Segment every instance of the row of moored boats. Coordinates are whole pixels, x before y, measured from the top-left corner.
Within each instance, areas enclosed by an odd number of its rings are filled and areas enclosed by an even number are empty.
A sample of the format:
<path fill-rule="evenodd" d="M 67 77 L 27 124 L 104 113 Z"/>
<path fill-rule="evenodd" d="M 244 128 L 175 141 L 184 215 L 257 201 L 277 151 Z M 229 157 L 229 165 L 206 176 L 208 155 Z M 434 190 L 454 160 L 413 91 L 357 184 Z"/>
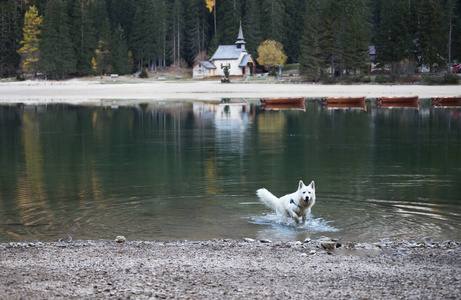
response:
<path fill-rule="evenodd" d="M 304 106 L 305 97 L 281 97 L 277 98 L 261 98 L 260 101 L 262 106 L 278 105 L 279 106 Z M 413 105 L 417 105 L 420 96 L 408 96 L 386 97 L 384 96 L 376 98 L 377 105 L 397 105 L 402 104 Z M 362 96 L 358 97 L 328 97 L 322 98 L 322 104 L 330 105 L 364 105 L 366 100 L 366 96 Z M 461 94 L 460 96 L 440 97 L 432 97 L 431 101 L 433 105 L 438 105 L 442 106 L 447 105 L 461 105 Z"/>

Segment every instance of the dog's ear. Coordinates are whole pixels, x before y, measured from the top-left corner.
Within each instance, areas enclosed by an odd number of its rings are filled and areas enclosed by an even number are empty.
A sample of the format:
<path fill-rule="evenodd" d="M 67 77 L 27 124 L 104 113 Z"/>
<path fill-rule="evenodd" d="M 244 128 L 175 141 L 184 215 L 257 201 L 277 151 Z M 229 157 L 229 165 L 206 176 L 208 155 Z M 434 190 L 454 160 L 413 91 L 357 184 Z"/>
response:
<path fill-rule="evenodd" d="M 310 184 L 310 187 L 313 189 L 315 189 L 315 184 L 313 180 Z"/>
<path fill-rule="evenodd" d="M 302 189 L 304 185 L 303 181 L 301 180 L 299 181 L 299 185 L 298 189 Z"/>

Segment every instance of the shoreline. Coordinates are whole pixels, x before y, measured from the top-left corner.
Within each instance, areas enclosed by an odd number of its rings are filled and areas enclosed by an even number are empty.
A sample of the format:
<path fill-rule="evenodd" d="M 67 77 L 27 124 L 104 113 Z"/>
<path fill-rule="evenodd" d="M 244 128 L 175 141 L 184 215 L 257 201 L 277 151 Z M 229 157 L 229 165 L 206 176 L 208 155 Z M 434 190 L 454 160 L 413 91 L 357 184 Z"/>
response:
<path fill-rule="evenodd" d="M 230 299 L 243 298 L 259 299 L 304 298 L 324 299 L 328 297 L 339 298 L 423 298 L 458 299 L 461 288 L 461 243 L 450 241 L 435 243 L 427 239 L 421 242 L 398 242 L 386 240 L 371 244 L 357 244 L 321 238 L 302 242 L 278 242 L 245 240 L 239 241 L 224 239 L 209 241 L 158 242 L 134 241 L 117 243 L 113 241 L 96 242 L 18 243 L 0 243 L 0 293 L 10 299 L 77 298 L 100 299 L 133 297 L 137 299 L 156 298 Z"/>
<path fill-rule="evenodd" d="M 196 100 L 219 101 L 223 98 L 246 99 L 257 99 L 267 97 L 303 97 L 315 99 L 326 97 L 345 96 L 343 97 L 365 96 L 369 99 L 385 96 L 412 96 L 417 95 L 422 99 L 427 99 L 433 97 L 460 96 L 460 85 L 434 86 L 430 85 L 378 85 L 374 84 L 350 85 L 295 84 L 291 83 L 240 83 L 222 84 L 218 81 L 156 81 L 133 83 L 113 82 L 115 83 L 78 80 L 68 81 L 33 81 L 0 83 L 0 103 L 8 104 L 21 103 L 29 104 L 46 103 L 96 103 L 102 101 L 109 101 L 130 100 L 124 102 L 133 103 L 178 100 Z"/>

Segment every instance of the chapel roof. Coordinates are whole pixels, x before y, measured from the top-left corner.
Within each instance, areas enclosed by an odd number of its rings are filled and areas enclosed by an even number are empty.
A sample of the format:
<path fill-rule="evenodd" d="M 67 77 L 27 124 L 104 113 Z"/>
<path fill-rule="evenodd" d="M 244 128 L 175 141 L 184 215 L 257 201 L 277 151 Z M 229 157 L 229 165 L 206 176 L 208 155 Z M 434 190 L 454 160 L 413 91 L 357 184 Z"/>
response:
<path fill-rule="evenodd" d="M 237 59 L 239 58 L 242 51 L 246 51 L 243 49 L 238 49 L 236 45 L 220 45 L 210 60 L 210 61 L 224 59 Z"/>
<path fill-rule="evenodd" d="M 201 65 L 207 69 L 216 69 L 216 66 L 211 63 L 212 62 L 206 61 L 198 61 Z"/>
<path fill-rule="evenodd" d="M 248 63 L 251 57 L 251 55 L 249 54 L 245 54 L 242 59 L 239 65 L 239 67 L 245 67 Z"/>
<path fill-rule="evenodd" d="M 240 56 L 242 52 L 248 53 L 247 52 L 245 48 L 245 43 L 241 24 L 240 24 L 238 36 L 235 45 L 220 45 L 216 51 L 211 58 L 210 61 L 219 60 L 229 60 L 238 59 Z"/>

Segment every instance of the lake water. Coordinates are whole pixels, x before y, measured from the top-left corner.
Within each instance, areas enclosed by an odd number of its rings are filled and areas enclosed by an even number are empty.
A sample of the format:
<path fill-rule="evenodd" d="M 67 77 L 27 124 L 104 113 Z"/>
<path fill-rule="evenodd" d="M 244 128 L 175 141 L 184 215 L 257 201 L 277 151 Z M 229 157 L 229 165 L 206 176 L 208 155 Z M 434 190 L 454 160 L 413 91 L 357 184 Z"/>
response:
<path fill-rule="evenodd" d="M 360 109 L 330 109 L 315 101 L 307 101 L 305 110 L 264 110 L 255 102 L 226 104 L 198 102 L 160 102 L 127 106 L 77 106 L 64 104 L 35 106 L 12 105 L 0 107 L 0 242 L 17 241 L 55 241 L 68 235 L 76 239 L 114 239 L 116 235 L 123 235 L 129 240 L 207 240 L 215 238 L 266 238 L 272 240 L 294 241 L 318 236 L 341 237 L 348 240 L 375 241 L 381 238 L 417 240 L 427 237 L 440 241 L 450 239 L 461 240 L 461 108 L 432 108 L 429 103 L 420 103 L 419 108 L 379 108 L 373 102 Z M 306 184 L 315 179 L 317 200 L 307 224 L 297 227 L 293 221 L 278 217 L 258 201 L 254 191 L 263 186 L 278 196 L 294 192 L 301 178 Z"/>

